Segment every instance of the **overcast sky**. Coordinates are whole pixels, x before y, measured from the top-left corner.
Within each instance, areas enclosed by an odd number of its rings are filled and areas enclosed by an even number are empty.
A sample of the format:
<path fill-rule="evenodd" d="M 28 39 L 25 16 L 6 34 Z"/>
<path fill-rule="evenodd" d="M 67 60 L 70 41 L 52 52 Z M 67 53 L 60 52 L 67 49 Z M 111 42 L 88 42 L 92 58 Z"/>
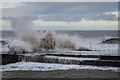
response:
<path fill-rule="evenodd" d="M 2 9 L 2 24 L 1 24 L 3 29 L 11 29 L 10 21 L 9 20 L 13 17 L 29 17 L 32 21 L 34 25 L 35 29 L 40 29 L 45 30 L 49 29 L 58 30 L 117 30 L 118 26 L 118 3 L 116 2 L 4 2 L 3 4 L 2 2 L 2 7 L 0 9 Z"/>

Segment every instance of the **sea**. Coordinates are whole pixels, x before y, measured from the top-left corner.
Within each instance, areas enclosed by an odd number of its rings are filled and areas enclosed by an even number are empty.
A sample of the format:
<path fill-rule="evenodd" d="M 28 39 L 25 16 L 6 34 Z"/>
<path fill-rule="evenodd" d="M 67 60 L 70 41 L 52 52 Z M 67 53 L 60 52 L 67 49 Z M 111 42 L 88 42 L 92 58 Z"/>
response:
<path fill-rule="evenodd" d="M 118 48 L 118 44 L 117 40 L 119 39 L 118 35 L 118 31 L 116 30 L 55 30 L 54 32 L 53 30 L 54 34 L 58 35 L 56 36 L 61 36 L 58 38 L 62 38 L 61 41 L 62 39 L 61 43 L 60 43 L 61 45 L 63 40 L 63 44 L 65 39 L 66 41 L 66 39 L 64 38 L 69 37 L 70 41 L 74 42 L 78 45 L 76 46 L 87 48 L 93 50 L 93 52 L 91 51 L 79 51 L 87 54 L 91 53 L 94 54 L 107 55 L 111 55 L 118 56 L 119 54 L 118 55 L 119 50 Z M 3 30 L 2 33 L 2 39 L 4 40 L 11 41 L 11 42 L 15 40 L 19 39 L 18 34 L 17 36 L 13 30 Z M 48 30 L 41 30 L 43 31 L 37 30 L 35 31 L 39 34 L 41 31 L 44 35 L 47 31 Z M 72 51 L 72 50 L 68 50 L 70 49 L 66 50 L 61 50 L 58 52 L 63 51 Z M 3 52 L 7 52 L 8 49 L 5 50 L 3 46 Z M 75 52 L 75 51 L 74 49 L 73 52 Z"/>

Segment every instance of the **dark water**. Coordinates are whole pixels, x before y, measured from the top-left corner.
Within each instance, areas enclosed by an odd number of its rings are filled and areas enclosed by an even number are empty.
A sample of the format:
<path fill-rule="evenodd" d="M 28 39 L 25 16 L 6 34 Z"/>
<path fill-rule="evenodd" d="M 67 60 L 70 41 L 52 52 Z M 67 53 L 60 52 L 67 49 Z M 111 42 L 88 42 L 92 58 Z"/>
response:
<path fill-rule="evenodd" d="M 118 31 L 116 30 L 88 30 L 90 31 L 86 30 L 77 30 L 79 31 L 75 30 L 71 31 L 73 30 L 56 30 L 55 33 L 60 34 L 66 34 L 72 36 L 74 35 L 86 38 L 93 38 L 100 37 L 98 38 L 103 37 L 118 37 Z M 5 38 L 11 38 L 17 36 L 13 33 L 15 32 L 11 30 L 3 30 L 2 33 L 3 40 Z M 40 30 L 36 31 L 39 32 L 39 31 Z M 46 30 L 42 31 L 45 32 L 45 31 Z"/>

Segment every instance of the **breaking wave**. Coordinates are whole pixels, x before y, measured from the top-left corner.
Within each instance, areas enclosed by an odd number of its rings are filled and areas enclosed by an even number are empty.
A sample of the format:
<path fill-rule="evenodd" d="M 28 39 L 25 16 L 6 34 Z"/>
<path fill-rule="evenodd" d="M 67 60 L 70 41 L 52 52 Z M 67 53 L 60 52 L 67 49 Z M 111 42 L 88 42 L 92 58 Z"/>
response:
<path fill-rule="evenodd" d="M 118 49 L 116 45 L 117 44 L 112 45 L 104 44 L 105 45 L 99 44 L 97 44 L 103 41 L 103 39 L 98 39 L 100 38 L 94 39 L 83 39 L 82 37 L 74 36 L 70 36 L 66 34 L 58 34 L 53 31 L 49 30 L 45 32 L 45 33 L 41 31 L 39 32 L 38 32 L 34 29 L 32 24 L 32 20 L 31 20 L 27 17 L 22 17 L 20 18 L 12 18 L 11 21 L 11 27 L 12 27 L 14 32 L 17 36 L 17 39 L 12 41 L 9 41 L 7 45 L 8 45 L 9 51 L 13 53 L 24 53 L 28 52 L 45 51 L 52 50 L 56 51 L 73 50 L 83 51 L 100 50 L 113 50 L 117 51 Z"/>

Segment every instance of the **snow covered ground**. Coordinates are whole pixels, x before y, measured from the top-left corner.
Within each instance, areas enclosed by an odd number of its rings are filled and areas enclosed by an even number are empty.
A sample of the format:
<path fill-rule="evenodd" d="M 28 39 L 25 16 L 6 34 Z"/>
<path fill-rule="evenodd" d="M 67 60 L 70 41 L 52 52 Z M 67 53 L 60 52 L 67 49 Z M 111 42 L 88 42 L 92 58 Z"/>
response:
<path fill-rule="evenodd" d="M 26 71 L 30 70 L 35 71 L 42 71 L 57 70 L 62 70 L 77 69 L 85 69 L 100 70 L 106 70 L 117 71 L 117 73 L 119 68 L 115 67 L 102 67 L 94 66 L 90 66 L 86 65 L 88 66 L 84 65 L 72 65 L 58 64 L 44 63 L 30 62 L 18 62 L 16 63 L 4 65 L 1 65 L 0 67 L 2 70 L 3 71 L 13 71 L 18 70 L 16 71 L 21 70 Z"/>

